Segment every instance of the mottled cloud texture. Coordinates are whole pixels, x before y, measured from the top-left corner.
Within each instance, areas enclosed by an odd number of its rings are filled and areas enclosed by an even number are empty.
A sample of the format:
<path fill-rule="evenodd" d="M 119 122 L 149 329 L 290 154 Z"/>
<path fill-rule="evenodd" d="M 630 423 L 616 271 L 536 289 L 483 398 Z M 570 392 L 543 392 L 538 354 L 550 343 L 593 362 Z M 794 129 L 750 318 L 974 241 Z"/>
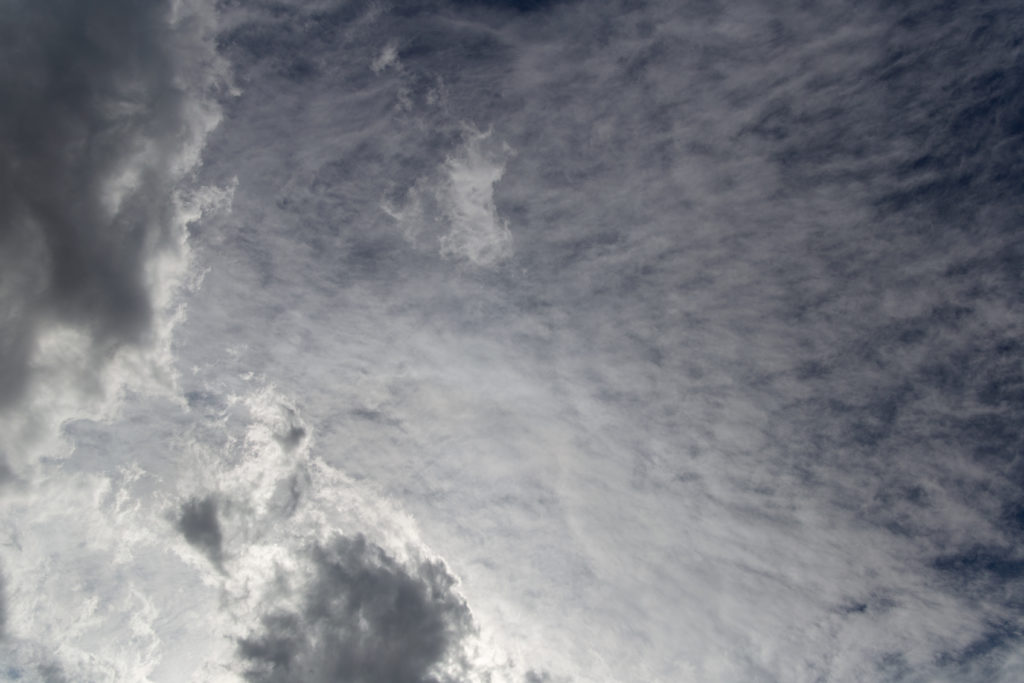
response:
<path fill-rule="evenodd" d="M 939 681 L 1008 683 L 1024 678 L 1024 469 L 1024 256 L 1020 237 L 1024 203 L 1024 10 L 1016 3 L 596 2 L 314 0 L 306 2 L 14 4 L 0 21 L 0 306 L 0 553 L 5 611 L 0 679 L 167 681 Z"/>
<path fill-rule="evenodd" d="M 407 571 L 381 548 L 367 542 L 361 535 L 353 538 L 339 537 L 312 549 L 313 578 L 302 589 L 297 612 L 278 611 L 261 616 L 261 630 L 239 642 L 239 655 L 251 665 L 245 676 L 250 681 L 333 681 L 413 683 L 462 680 L 457 661 L 449 664 L 450 672 L 435 674 L 471 626 L 470 613 L 463 600 L 452 591 L 454 580 L 439 562 L 424 562 Z"/>

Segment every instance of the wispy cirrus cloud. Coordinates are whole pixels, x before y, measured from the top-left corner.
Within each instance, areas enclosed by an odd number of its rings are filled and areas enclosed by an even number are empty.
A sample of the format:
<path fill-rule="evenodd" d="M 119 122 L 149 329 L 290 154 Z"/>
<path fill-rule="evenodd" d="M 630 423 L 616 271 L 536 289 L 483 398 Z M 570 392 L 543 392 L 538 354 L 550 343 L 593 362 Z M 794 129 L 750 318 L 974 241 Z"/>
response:
<path fill-rule="evenodd" d="M 323 361 L 315 373 L 331 378 L 331 408 L 310 419 L 325 426 L 317 440 L 333 463 L 378 482 L 414 512 L 444 558 L 459 557 L 468 600 L 565 672 L 585 670 L 597 678 L 696 679 L 906 677 L 909 670 L 954 678 L 1010 659 L 1000 631 L 1017 608 L 1003 599 L 979 603 L 949 583 L 949 568 L 978 542 L 1012 568 L 1016 485 L 1012 469 L 992 469 L 992 452 L 1008 461 L 1015 441 L 1000 425 L 1017 410 L 1003 383 L 1019 319 L 1011 262 L 992 261 L 1011 247 L 1013 194 L 971 190 L 985 175 L 936 193 L 911 189 L 950 175 L 953 164 L 915 161 L 925 155 L 971 160 L 978 149 L 1017 143 L 998 127 L 964 147 L 947 123 L 954 111 L 1007 111 L 1008 99 L 969 86 L 996 64 L 980 54 L 962 70 L 938 69 L 909 89 L 910 65 L 945 59 L 927 48 L 933 39 L 948 42 L 948 55 L 982 48 L 948 14 L 916 8 L 617 7 L 556 2 L 540 9 L 546 21 L 481 5 L 391 12 L 318 27 L 342 41 L 321 43 L 325 64 L 344 51 L 352 65 L 311 78 L 337 88 L 335 94 L 286 82 L 315 101 L 302 125 L 278 130 L 301 149 L 304 139 L 333 141 L 298 156 L 288 185 L 250 168 L 252 187 L 278 187 L 275 207 L 256 201 L 269 242 L 333 245 L 315 254 L 252 250 L 269 298 L 304 291 L 303 306 L 269 318 L 283 342 L 251 353 L 313 397 L 322 381 L 286 360 L 300 344 Z M 455 159 L 468 159 L 464 121 L 512 148 L 487 196 L 516 248 L 481 272 L 467 272 L 392 238 L 378 207 L 387 206 L 407 234 L 444 235 L 446 185 Z M 273 102 L 252 100 L 255 121 L 276 121 Z M 400 69 L 369 68 L 390 44 Z M 959 192 L 963 212 L 943 215 L 945 192 Z M 604 658 L 586 644 L 595 642 L 634 654 Z M 971 106 L 944 97 L 952 89 L 977 95 Z M 807 654 L 794 645 L 813 632 L 820 646 Z M 327 104 L 345 92 L 344 112 Z M 993 266 L 983 285 L 976 264 Z M 263 75 L 265 55 L 250 68 Z"/>

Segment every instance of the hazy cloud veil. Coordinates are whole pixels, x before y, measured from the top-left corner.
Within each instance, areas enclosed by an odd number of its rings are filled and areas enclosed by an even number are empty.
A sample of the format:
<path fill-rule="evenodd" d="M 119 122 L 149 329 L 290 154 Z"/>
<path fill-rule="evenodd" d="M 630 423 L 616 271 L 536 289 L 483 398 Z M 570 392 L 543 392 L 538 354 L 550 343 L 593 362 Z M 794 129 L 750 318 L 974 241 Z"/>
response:
<path fill-rule="evenodd" d="M 1024 11 L 1018 2 L 762 2 L 399 0 L 15 2 L 0 15 L 0 680 L 475 682 L 634 681 L 1015 681 L 1024 678 L 1024 463 L 1024 190 Z"/>

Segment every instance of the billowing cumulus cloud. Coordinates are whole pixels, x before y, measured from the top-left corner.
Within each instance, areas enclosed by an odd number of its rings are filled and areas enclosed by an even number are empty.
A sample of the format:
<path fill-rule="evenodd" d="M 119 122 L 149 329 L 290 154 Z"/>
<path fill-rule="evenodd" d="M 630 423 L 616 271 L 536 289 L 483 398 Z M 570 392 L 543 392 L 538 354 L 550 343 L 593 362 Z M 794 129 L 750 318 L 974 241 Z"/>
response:
<path fill-rule="evenodd" d="M 245 677 L 252 681 L 331 681 L 417 683 L 460 680 L 459 642 L 471 628 L 470 613 L 463 600 L 453 591 L 454 580 L 439 562 L 423 562 L 407 569 L 378 547 L 361 537 L 338 537 L 312 550 L 313 579 L 300 588 L 297 611 L 276 611 L 261 617 L 261 628 L 238 644 L 240 657 L 249 664 Z"/>

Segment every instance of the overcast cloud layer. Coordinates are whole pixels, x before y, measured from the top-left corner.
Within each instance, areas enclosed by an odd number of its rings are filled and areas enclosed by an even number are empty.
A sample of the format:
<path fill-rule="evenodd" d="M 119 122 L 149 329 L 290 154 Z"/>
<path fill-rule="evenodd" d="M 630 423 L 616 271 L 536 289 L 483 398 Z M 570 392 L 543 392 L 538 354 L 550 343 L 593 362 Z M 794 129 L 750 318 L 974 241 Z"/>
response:
<path fill-rule="evenodd" d="M 0 17 L 0 631 L 0 680 L 513 682 L 612 681 L 1015 681 L 1024 678 L 1024 463 L 1024 184 L 1024 12 L 1016 2 L 930 3 L 475 1 L 134 3 L 14 2 Z"/>

